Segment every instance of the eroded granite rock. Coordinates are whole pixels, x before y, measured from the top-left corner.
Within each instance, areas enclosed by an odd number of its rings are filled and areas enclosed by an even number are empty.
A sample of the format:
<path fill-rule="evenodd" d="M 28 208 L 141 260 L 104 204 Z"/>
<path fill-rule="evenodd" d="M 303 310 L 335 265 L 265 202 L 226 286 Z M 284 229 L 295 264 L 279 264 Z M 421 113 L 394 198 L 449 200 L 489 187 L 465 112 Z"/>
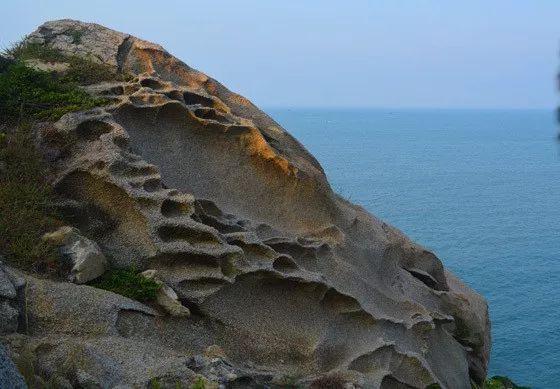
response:
<path fill-rule="evenodd" d="M 490 333 L 486 301 L 447 272 L 438 258 L 391 226 L 332 192 L 320 164 L 291 135 L 253 104 L 202 73 L 192 69 L 159 46 L 98 25 L 66 20 L 44 23 L 29 39 L 61 50 L 64 54 L 88 57 L 135 76 L 128 81 L 88 86 L 90 93 L 108 97 L 114 102 L 107 107 L 64 115 L 55 125 L 39 129 L 39 142 L 49 155 L 52 183 L 59 195 L 89 211 L 68 220 L 107 254 L 113 266 L 155 270 L 162 281 L 176 291 L 179 301 L 191 309 L 193 316 L 161 318 L 147 308 L 127 308 L 111 294 L 84 286 L 36 281 L 32 288 L 33 337 L 28 342 L 47 342 L 40 360 L 44 371 L 57 367 L 73 352 L 83 356 L 85 368 L 73 367 L 73 377 L 110 386 L 144 383 L 151 377 L 138 369 L 159 371 L 163 377 L 191 382 L 198 372 L 185 363 L 215 343 L 225 351 L 236 371 L 249 368 L 251 382 L 273 383 L 273 377 L 297 377 L 300 383 L 333 373 L 352 378 L 348 384 L 369 388 L 415 387 L 420 389 L 437 382 L 442 388 L 470 388 L 470 379 L 480 382 L 486 373 Z"/>
<path fill-rule="evenodd" d="M 176 292 L 157 277 L 157 272 L 153 269 L 142 272 L 142 276 L 149 279 L 153 280 L 160 285 L 160 289 L 158 290 L 156 298 L 156 302 L 169 314 L 173 316 L 177 316 L 181 317 L 190 315 L 189 309 L 182 305 L 178 298 Z"/>

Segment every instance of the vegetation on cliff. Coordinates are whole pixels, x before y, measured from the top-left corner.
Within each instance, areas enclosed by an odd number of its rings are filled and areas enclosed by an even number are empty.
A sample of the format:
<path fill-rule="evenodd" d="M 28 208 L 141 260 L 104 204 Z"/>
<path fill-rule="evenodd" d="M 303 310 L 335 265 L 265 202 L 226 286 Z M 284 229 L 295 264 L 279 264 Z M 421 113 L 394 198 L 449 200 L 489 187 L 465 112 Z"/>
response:
<path fill-rule="evenodd" d="M 30 68 L 21 62 L 13 62 L 0 75 L 0 120 L 4 123 L 10 123 L 14 124 L 39 120 L 56 120 L 66 113 L 92 108 L 106 103 L 105 99 L 92 97 L 74 83 L 60 78 L 55 74 Z"/>
<path fill-rule="evenodd" d="M 54 264 L 57 257 L 55 249 L 41 241 L 41 235 L 54 226 L 56 222 L 50 210 L 50 204 L 54 197 L 50 187 L 45 180 L 45 170 L 40 156 L 33 143 L 28 125 L 20 125 L 16 130 L 8 134 L 2 133 L 0 137 L 0 252 L 5 255 L 7 261 L 22 268 L 33 268 L 41 270 Z"/>
<path fill-rule="evenodd" d="M 64 64 L 63 71 L 59 72 L 59 81 L 64 84 L 73 83 L 81 85 L 88 85 L 106 81 L 126 80 L 131 77 L 126 74 L 119 74 L 110 66 L 106 64 L 97 62 L 93 58 L 85 57 L 64 55 L 60 50 L 44 45 L 23 40 L 4 51 L 4 57 L 12 59 L 19 62 L 26 62 L 41 61 L 48 64 L 53 64 L 55 63 Z"/>
<path fill-rule="evenodd" d="M 482 389 L 530 389 L 526 386 L 519 386 L 515 384 L 512 380 L 507 377 L 503 376 L 493 376 L 492 378 L 488 378 L 485 382 Z"/>
<path fill-rule="evenodd" d="M 77 81 L 83 81 L 76 74 L 86 67 L 83 61 L 75 61 L 74 71 L 61 75 L 35 69 L 26 65 L 25 60 L 31 58 L 53 59 L 57 54 L 42 46 L 19 44 L 6 51 L 0 56 L 0 252 L 6 257 L 7 261 L 22 268 L 44 271 L 52 267 L 56 267 L 57 259 L 56 250 L 40 240 L 41 235 L 56 225 L 56 220 L 51 210 L 54 195 L 46 180 L 46 171 L 42 158 L 35 145 L 32 134 L 32 125 L 38 121 L 54 121 L 66 113 L 95 107 L 107 103 L 106 99 L 92 97 L 79 87 Z"/>

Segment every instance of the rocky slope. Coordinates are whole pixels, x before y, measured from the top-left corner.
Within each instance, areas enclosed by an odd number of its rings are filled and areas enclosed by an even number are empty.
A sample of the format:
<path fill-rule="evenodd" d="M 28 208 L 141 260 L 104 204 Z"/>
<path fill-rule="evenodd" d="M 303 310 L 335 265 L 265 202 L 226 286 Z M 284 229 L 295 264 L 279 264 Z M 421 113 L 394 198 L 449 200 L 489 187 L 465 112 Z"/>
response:
<path fill-rule="evenodd" d="M 109 65 L 119 73 L 132 75 L 128 81 L 88 85 L 88 92 L 112 99 L 110 106 L 66 115 L 56 122 L 38 127 L 38 140 L 51 169 L 53 186 L 65 200 L 60 206 L 68 222 L 100 247 L 112 267 L 150 269 L 177 294 L 179 301 L 193 313 L 187 317 L 174 317 L 124 297 L 88 286 L 37 279 L 27 274 L 28 335 L 13 333 L 3 337 L 15 355 L 31 349 L 43 376 L 55 376 L 74 386 L 146 385 L 155 378 L 166 385 L 194 381 L 197 374 L 233 388 L 298 382 L 304 386 L 329 376 L 360 388 L 422 388 L 435 383 L 444 388 L 470 388 L 471 380 L 481 382 L 485 376 L 491 342 L 486 301 L 445 270 L 437 257 L 385 223 L 332 192 L 320 164 L 283 128 L 247 100 L 200 72 L 194 70 L 157 45 L 95 24 L 64 20 L 44 23 L 27 40 Z"/>

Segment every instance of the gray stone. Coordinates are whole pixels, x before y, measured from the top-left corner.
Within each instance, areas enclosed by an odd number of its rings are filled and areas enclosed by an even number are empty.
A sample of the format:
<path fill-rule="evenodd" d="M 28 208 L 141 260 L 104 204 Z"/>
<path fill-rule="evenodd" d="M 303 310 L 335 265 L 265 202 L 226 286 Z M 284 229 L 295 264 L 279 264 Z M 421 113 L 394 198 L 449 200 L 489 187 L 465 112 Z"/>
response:
<path fill-rule="evenodd" d="M 18 322 L 19 314 L 18 310 L 12 307 L 6 300 L 0 302 L 0 335 L 9 334 L 17 331 L 18 327 Z"/>
<path fill-rule="evenodd" d="M 190 316 L 190 310 L 186 307 L 181 304 L 175 291 L 158 278 L 156 270 L 150 269 L 141 273 L 145 278 L 150 279 L 154 281 L 160 285 L 160 289 L 158 290 L 156 298 L 156 302 L 169 314 L 173 316 L 182 317 Z"/>
<path fill-rule="evenodd" d="M 107 260 L 96 243 L 84 237 L 82 237 L 70 245 L 64 246 L 61 250 L 61 252 L 69 257 L 73 264 L 69 279 L 73 282 L 80 284 L 82 284 L 95 279 L 102 275 L 106 270 L 108 266 Z"/>
<path fill-rule="evenodd" d="M 8 268 L 0 261 L 0 334 L 9 334 L 15 332 L 20 328 L 23 328 L 23 316 L 24 290 L 25 281 L 15 274 L 11 274 Z"/>
<path fill-rule="evenodd" d="M 27 385 L 8 354 L 4 346 L 0 344 L 0 389 L 27 389 Z"/>
<path fill-rule="evenodd" d="M 60 251 L 64 255 L 71 261 L 72 265 L 69 277 L 70 281 L 80 284 L 90 281 L 102 275 L 108 267 L 108 263 L 97 243 L 79 234 L 78 229 L 68 226 L 64 226 L 55 231 L 45 234 L 42 239 L 47 242 L 60 247 Z"/>
<path fill-rule="evenodd" d="M 11 306 L 15 308 L 18 312 L 18 321 L 17 332 L 26 332 L 27 328 L 27 319 L 25 306 L 26 304 L 26 295 L 25 291 L 26 285 L 26 279 L 16 270 L 12 268 L 5 268 L 5 272 L 9 278 L 16 292 L 16 298 L 10 301 Z"/>
<path fill-rule="evenodd" d="M 9 276 L 4 270 L 2 263 L 0 261 L 0 298 L 11 299 L 16 299 L 16 290 Z"/>

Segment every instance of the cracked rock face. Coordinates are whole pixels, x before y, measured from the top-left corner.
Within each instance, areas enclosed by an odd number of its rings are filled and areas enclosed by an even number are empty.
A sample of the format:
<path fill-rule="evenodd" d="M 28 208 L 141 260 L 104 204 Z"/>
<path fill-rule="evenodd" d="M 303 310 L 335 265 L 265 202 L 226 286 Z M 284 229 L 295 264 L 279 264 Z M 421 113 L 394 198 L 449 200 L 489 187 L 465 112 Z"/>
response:
<path fill-rule="evenodd" d="M 171 355 L 199 353 L 210 344 L 219 344 L 237 366 L 258 365 L 273 375 L 299 376 L 306 382 L 315 377 L 339 371 L 356 378 L 354 384 L 366 387 L 425 387 L 436 382 L 443 388 L 470 388 L 470 379 L 480 382 L 485 375 L 491 341 L 486 301 L 446 271 L 437 257 L 392 227 L 332 192 L 320 164 L 284 129 L 246 99 L 226 89 L 223 85 L 186 65 L 158 45 L 97 25 L 64 20 L 45 23 L 27 38 L 73 55 L 83 56 L 111 65 L 118 71 L 135 75 L 130 82 L 104 83 L 87 87 L 91 93 L 109 97 L 114 103 L 91 111 L 67 114 L 53 125 L 40 128 L 40 141 L 49 158 L 54 188 L 75 207 L 67 214 L 70 223 L 99 245 L 114 267 L 134 266 L 140 270 L 155 269 L 161 281 L 170 286 L 193 315 L 157 325 L 158 337 L 150 328 L 155 325 L 152 313 L 121 309 L 112 339 L 118 345 L 133 341 L 156 344 Z M 185 331 L 195 323 L 200 339 Z M 88 348 L 108 339 L 88 340 Z M 97 374 L 112 374 L 99 365 Z M 56 331 L 56 327 L 40 329 L 46 334 Z M 125 384 L 128 373 L 119 372 Z M 80 40 L 71 38 L 79 31 Z"/>

